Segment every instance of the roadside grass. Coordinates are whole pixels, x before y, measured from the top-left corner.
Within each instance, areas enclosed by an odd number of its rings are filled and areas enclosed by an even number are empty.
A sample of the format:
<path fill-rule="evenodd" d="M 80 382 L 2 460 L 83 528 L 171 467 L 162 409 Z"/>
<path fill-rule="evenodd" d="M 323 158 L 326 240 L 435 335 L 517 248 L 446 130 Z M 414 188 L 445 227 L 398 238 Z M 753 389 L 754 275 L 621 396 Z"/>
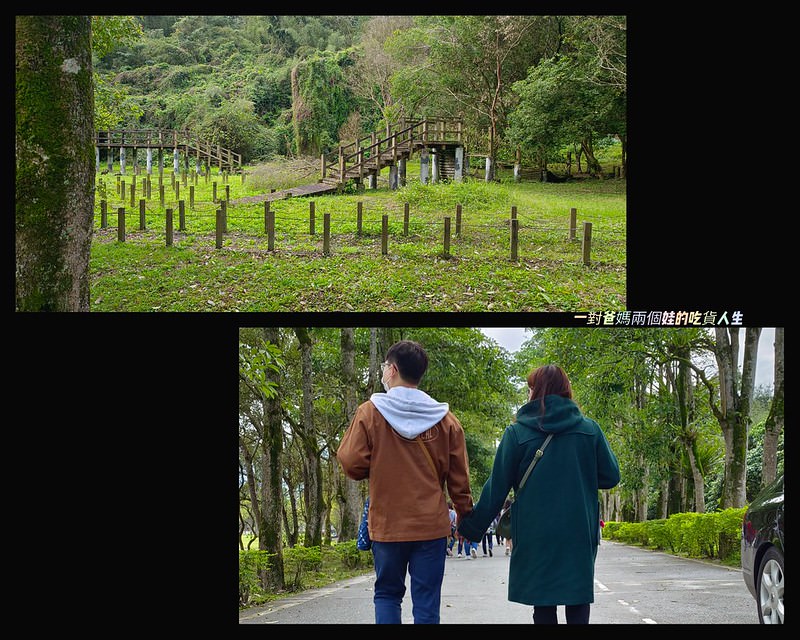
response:
<path fill-rule="evenodd" d="M 499 183 L 486 183 L 472 178 L 462 183 L 419 184 L 418 163 L 409 162 L 406 186 L 391 192 L 383 179 L 377 189 L 355 193 L 271 201 L 275 219 L 274 251 L 268 251 L 263 202 L 247 202 L 242 199 L 269 193 L 269 171 L 260 166 L 242 182 L 240 176 L 199 178 L 194 190 L 194 207 L 189 207 L 189 184 L 178 187 L 185 202 L 185 230 L 179 230 L 178 204 L 169 173 L 164 178 L 165 204 L 161 206 L 156 178 L 151 178 L 152 196 L 145 200 L 145 229 L 139 229 L 139 195 L 131 208 L 129 185 L 124 199 L 114 184 L 119 177 L 99 176 L 90 267 L 92 312 L 164 312 L 231 311 L 235 312 L 448 311 L 533 312 L 617 309 L 626 307 L 626 206 L 625 179 L 587 179 L 561 183 L 513 182 L 509 172 L 500 172 Z M 228 196 L 227 227 L 220 250 L 216 248 L 216 210 L 222 205 L 212 200 L 215 180 L 218 199 Z M 280 189 L 313 182 L 307 161 L 291 181 L 284 163 L 279 170 Z M 509 218 L 515 206 L 519 223 L 517 260 L 511 259 Z M 590 263 L 583 264 L 581 242 L 585 223 L 592 224 Z M 126 241 L 117 239 L 117 209 L 126 208 Z M 173 245 L 166 246 L 165 209 L 173 208 Z M 323 254 L 324 214 L 330 217 L 330 253 Z M 388 215 L 387 254 L 381 251 L 382 215 Z M 450 216 L 449 258 L 444 255 L 444 217 Z M 100 199 L 107 199 L 108 227 L 100 227 Z M 569 238 L 570 209 L 577 209 L 575 238 Z M 362 227 L 357 229 L 358 202 L 362 204 Z M 404 224 L 404 206 L 409 205 L 408 231 Z M 310 217 L 311 201 L 315 205 L 313 234 Z M 456 208 L 461 204 L 461 223 L 457 229 Z"/>
<path fill-rule="evenodd" d="M 344 543 L 332 542 L 316 547 L 306 548 L 299 545 L 294 547 L 283 547 L 283 558 L 284 589 L 277 591 L 264 591 L 257 576 L 257 565 L 263 562 L 260 555 L 266 552 L 257 552 L 257 543 L 249 544 L 249 551 L 239 550 L 239 609 L 243 610 L 255 606 L 261 605 L 310 589 L 325 587 L 343 580 L 372 573 L 374 569 L 372 553 L 357 550 L 355 539 Z"/>

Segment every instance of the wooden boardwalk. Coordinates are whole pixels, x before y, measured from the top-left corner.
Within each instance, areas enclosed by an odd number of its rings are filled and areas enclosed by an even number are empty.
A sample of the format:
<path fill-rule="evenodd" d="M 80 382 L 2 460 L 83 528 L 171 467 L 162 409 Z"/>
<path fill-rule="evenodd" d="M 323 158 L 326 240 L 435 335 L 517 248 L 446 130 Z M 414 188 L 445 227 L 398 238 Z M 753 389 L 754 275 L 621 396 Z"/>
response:
<path fill-rule="evenodd" d="M 187 172 L 189 156 L 194 156 L 197 162 L 219 167 L 220 171 L 225 170 L 234 171 L 242 167 L 242 156 L 220 146 L 205 142 L 187 130 L 126 130 L 105 130 L 97 131 L 95 135 L 95 145 L 97 150 L 102 149 L 109 151 L 115 149 L 124 149 L 169 150 L 182 152 L 184 156 L 184 162 Z M 108 155 L 109 163 L 112 155 Z"/>
<path fill-rule="evenodd" d="M 335 185 L 319 182 L 282 190 L 275 191 L 271 193 L 254 196 L 249 196 L 230 201 L 230 204 L 241 204 L 258 202 L 282 200 L 291 197 L 301 197 L 336 192 L 339 188 Z"/>

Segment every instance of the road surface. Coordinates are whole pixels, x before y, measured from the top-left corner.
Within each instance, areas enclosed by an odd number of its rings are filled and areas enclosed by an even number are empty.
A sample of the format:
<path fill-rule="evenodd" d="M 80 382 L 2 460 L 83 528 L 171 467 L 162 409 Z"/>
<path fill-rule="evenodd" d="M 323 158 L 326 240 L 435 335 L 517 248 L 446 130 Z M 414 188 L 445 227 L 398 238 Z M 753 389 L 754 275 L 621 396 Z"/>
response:
<path fill-rule="evenodd" d="M 756 606 L 743 581 L 740 569 L 721 566 L 710 562 L 687 559 L 610 541 L 603 541 L 598 552 L 595 575 L 595 599 L 591 611 L 590 624 L 758 624 Z M 507 601 L 507 581 L 509 558 L 499 548 L 493 557 L 483 557 L 479 549 L 477 559 L 447 558 L 442 590 L 441 624 L 532 624 L 532 607 Z M 372 601 L 374 573 L 305 592 L 239 612 L 239 624 L 374 624 L 374 613 Z M 403 623 L 412 623 L 410 592 L 408 582 L 402 609 Z M 559 621 L 564 622 L 563 606 L 558 608 Z"/>

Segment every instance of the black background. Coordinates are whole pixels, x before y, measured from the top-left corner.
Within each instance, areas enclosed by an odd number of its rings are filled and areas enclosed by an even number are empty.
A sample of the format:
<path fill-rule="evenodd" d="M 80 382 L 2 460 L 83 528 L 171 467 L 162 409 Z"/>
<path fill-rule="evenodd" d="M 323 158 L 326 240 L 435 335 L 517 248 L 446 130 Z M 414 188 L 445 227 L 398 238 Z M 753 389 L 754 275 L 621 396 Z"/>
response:
<path fill-rule="evenodd" d="M 6 427 L 15 433 L 6 451 L 19 458 L 29 472 L 13 490 L 33 512 L 26 520 L 46 532 L 36 542 L 59 549 L 58 576 L 99 575 L 90 595 L 95 603 L 84 611 L 88 621 L 106 599 L 117 609 L 119 626 L 217 627 L 236 623 L 236 439 L 237 347 L 239 326 L 372 326 L 559 326 L 572 323 L 568 314 L 19 314 L 13 312 L 6 336 L 13 350 Z M 761 74 L 745 68 L 760 50 L 749 25 L 735 16 L 701 16 L 677 5 L 665 5 L 656 12 L 643 14 L 628 10 L 629 41 L 628 300 L 629 310 L 741 311 L 747 326 L 784 326 L 793 278 L 783 267 L 790 233 L 779 210 L 767 201 L 780 159 L 766 149 L 780 146 L 764 129 L 771 118 L 755 109 L 763 98 Z"/>

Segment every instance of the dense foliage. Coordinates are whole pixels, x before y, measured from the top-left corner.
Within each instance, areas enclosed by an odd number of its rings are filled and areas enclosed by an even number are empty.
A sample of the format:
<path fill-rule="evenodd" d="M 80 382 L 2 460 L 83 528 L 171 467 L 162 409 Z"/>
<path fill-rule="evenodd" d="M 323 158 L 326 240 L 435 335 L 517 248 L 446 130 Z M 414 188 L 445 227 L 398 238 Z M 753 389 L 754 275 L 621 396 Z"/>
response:
<path fill-rule="evenodd" d="M 105 96 L 98 110 L 97 127 L 191 129 L 209 141 L 242 154 L 246 163 L 283 155 L 328 153 L 342 140 L 353 140 L 403 116 L 434 115 L 463 118 L 470 150 L 497 158 L 513 158 L 517 150 L 544 165 L 575 149 L 587 155 L 587 170 L 597 173 L 599 166 L 591 160 L 594 142 L 614 135 L 625 144 L 625 17 L 597 16 L 246 16 L 141 16 L 96 20 L 102 48 L 96 49 L 99 94 Z M 551 72 L 535 70 L 561 68 L 559 93 L 541 93 Z"/>

